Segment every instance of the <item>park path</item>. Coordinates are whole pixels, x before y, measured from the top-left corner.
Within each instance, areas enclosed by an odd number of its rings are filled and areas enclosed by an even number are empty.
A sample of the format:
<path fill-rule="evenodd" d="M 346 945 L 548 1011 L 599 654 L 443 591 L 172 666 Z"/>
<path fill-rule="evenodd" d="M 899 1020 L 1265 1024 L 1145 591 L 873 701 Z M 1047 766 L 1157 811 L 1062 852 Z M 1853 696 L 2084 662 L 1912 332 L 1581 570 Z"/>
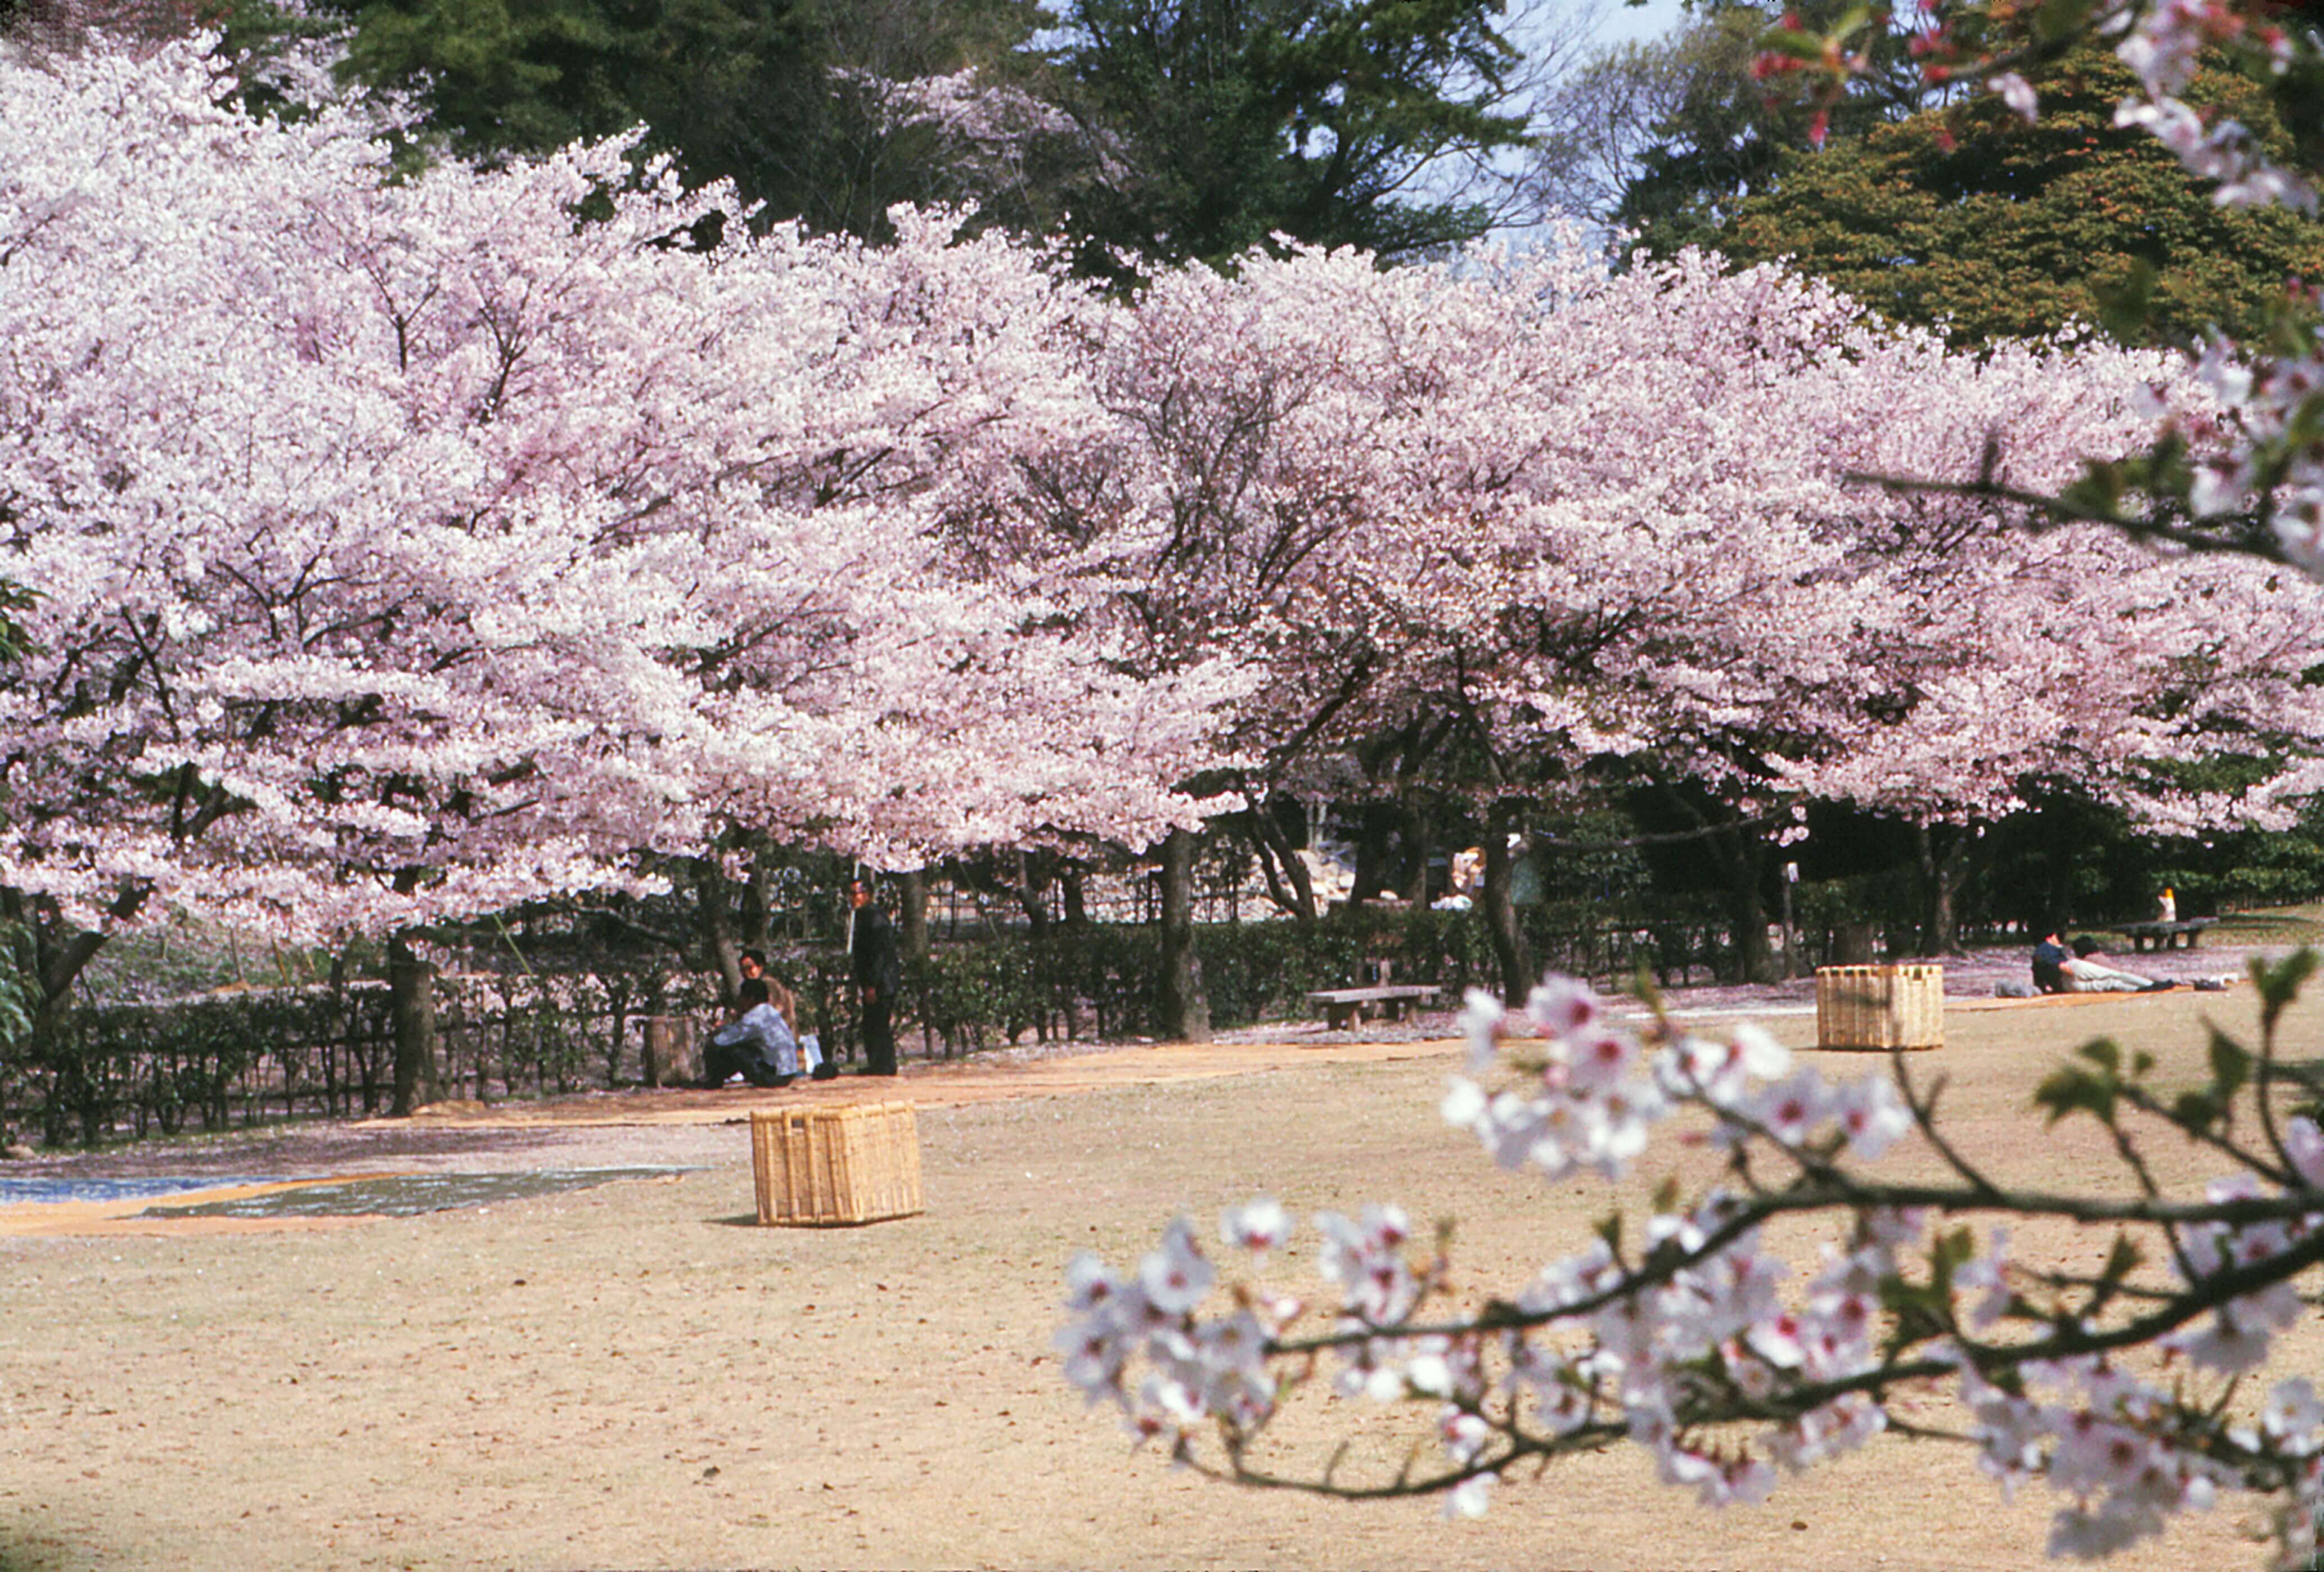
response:
<path fill-rule="evenodd" d="M 802 1080 L 780 1090 L 739 1087 L 720 1090 L 678 1089 L 581 1094 L 485 1106 L 468 1102 L 438 1103 L 421 1108 L 409 1121 L 415 1126 L 520 1129 L 550 1126 L 722 1123 L 738 1121 L 753 1109 L 902 1100 L 931 1108 L 1076 1095 L 1116 1088 L 1204 1080 L 1324 1063 L 1384 1062 L 1457 1055 L 1464 1045 L 1452 1037 L 1406 1041 L 1279 1042 L 1093 1045 L 1028 1054 L 989 1053 L 951 1061 L 911 1061 L 898 1078 L 874 1078 L 846 1074 L 821 1083 Z"/>
<path fill-rule="evenodd" d="M 801 1080 L 781 1090 L 749 1088 L 593 1092 L 493 1104 L 450 1101 L 428 1105 L 409 1118 L 354 1121 L 342 1127 L 352 1135 L 427 1133 L 524 1135 L 622 1127 L 740 1125 L 758 1109 L 904 1100 L 926 1108 L 1073 1096 L 1115 1088 L 1204 1080 L 1319 1063 L 1383 1062 L 1457 1055 L 1462 1049 L 1457 1039 L 1396 1042 L 1235 1043 L 1102 1045 L 1020 1053 L 1002 1051 L 947 1062 L 910 1062 L 905 1074 L 889 1080 L 844 1075 L 824 1083 Z M 353 1226 L 369 1218 L 170 1218 L 153 1210 L 243 1199 L 313 1180 L 263 1184 L 224 1184 L 168 1194 L 0 1203 L 0 1238 L 273 1231 Z M 408 1170 L 364 1160 L 362 1173 L 333 1172 L 330 1179 L 392 1177 Z"/>
<path fill-rule="evenodd" d="M 1466 1046 L 1459 1037 L 1415 1034 L 1395 1040 L 1353 1040 L 1345 1033 L 1315 1039 L 1073 1045 L 1026 1053 L 992 1051 L 950 1061 L 908 1061 L 905 1073 L 891 1079 L 844 1075 L 825 1082 L 798 1081 L 780 1090 L 739 1087 L 718 1090 L 679 1089 L 594 1092 L 492 1104 L 452 1100 L 428 1105 L 406 1122 L 415 1126 L 522 1130 L 545 1127 L 737 1123 L 754 1108 L 906 1099 L 919 1107 L 956 1107 L 995 1101 L 1070 1096 L 1112 1089 L 1211 1080 L 1328 1063 L 1375 1063 L 1458 1056 Z M 1766 999 L 1705 1006 L 1681 1002 L 1673 1014 L 1688 1022 L 1813 1016 L 1813 1002 Z M 2123 996 L 2077 995 L 2024 999 L 1947 997 L 1946 1013 L 2073 1008 Z"/>
<path fill-rule="evenodd" d="M 1451 1024 L 1437 1016 L 1398 1031 L 1395 1040 L 1361 1040 L 1344 1033 L 1203 1043 L 1095 1044 L 982 1053 L 950 1061 L 910 1061 L 904 1074 L 890 1080 L 845 1075 L 826 1082 L 799 1081 L 788 1088 L 598 1091 L 491 1104 L 455 1100 L 429 1104 L 407 1119 L 365 1119 L 338 1126 L 351 1136 L 466 1136 L 481 1141 L 635 1127 L 716 1126 L 744 1124 L 753 1110 L 901 1100 L 929 1108 L 1070 1097 L 1118 1089 L 1204 1081 L 1322 1065 L 1459 1059 L 1465 1046 L 1458 1037 L 1425 1034 Z M 267 1231 L 346 1227 L 372 1220 L 367 1217 L 172 1218 L 153 1209 L 241 1199 L 315 1179 L 221 1185 L 155 1197 L 0 1202 L 0 1238 Z M 1812 1044 L 1813 1005 L 1778 997 L 1696 1004 L 1674 996 L 1674 1013 L 1692 1024 L 1749 1017 L 1766 1020 L 1785 1041 Z M 2123 996 L 2067 996 L 2039 999 L 1947 998 L 1947 1014 L 2067 1008 L 2120 1000 Z M 327 1176 L 333 1180 L 395 1176 L 414 1170 L 352 1152 Z"/>

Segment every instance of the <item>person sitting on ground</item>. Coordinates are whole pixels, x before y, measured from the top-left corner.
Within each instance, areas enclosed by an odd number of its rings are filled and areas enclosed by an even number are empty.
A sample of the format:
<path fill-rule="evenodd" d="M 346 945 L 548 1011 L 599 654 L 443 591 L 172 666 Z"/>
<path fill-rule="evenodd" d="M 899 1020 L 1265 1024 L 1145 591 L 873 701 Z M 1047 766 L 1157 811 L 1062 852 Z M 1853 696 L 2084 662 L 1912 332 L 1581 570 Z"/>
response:
<path fill-rule="evenodd" d="M 705 1056 L 705 1086 L 716 1089 L 738 1073 L 752 1086 L 779 1088 L 789 1085 L 798 1073 L 798 1047 L 786 1018 L 772 1001 L 777 985 L 767 977 L 764 960 L 756 951 L 745 951 L 739 964 L 744 979 L 737 993 L 734 1016 L 711 1036 Z"/>
<path fill-rule="evenodd" d="M 2032 959 L 2033 983 L 2037 992 L 2043 994 L 2056 994 L 2067 991 L 2063 973 L 2064 963 L 2074 957 L 2055 933 L 2052 932 L 2038 942 L 2034 950 Z"/>
<path fill-rule="evenodd" d="M 795 994 L 770 974 L 764 979 L 768 1003 L 778 1017 L 781 1031 L 777 1036 L 776 1063 L 786 1080 L 804 1071 L 817 1079 L 825 1079 L 819 1039 L 816 1033 L 798 1031 L 793 1024 L 798 1020 L 798 1006 Z"/>
<path fill-rule="evenodd" d="M 2177 986 L 2172 981 L 2156 979 L 2108 965 L 2095 939 L 2082 934 L 2072 942 L 2072 955 L 2061 964 L 2065 991 L 2080 993 L 2162 991 Z"/>

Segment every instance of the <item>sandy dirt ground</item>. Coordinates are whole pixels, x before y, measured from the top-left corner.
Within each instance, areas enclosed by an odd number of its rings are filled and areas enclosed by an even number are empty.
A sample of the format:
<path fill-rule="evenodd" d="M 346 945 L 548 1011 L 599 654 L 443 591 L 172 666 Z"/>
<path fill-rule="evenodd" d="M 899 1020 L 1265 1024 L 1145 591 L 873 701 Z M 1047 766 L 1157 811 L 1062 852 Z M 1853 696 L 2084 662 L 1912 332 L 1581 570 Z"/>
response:
<path fill-rule="evenodd" d="M 1623 1187 L 1501 1174 L 1434 1115 L 1453 1044 L 1337 1041 L 1024 1056 L 782 1091 L 637 1094 L 152 1148 L 51 1166 L 79 1172 L 300 1172 L 667 1164 L 696 1171 L 466 1211 L 292 1227 L 122 1218 L 123 1209 L 0 1208 L 0 1568 L 1279 1567 L 1588 1569 L 2009 1568 L 2037 1564 L 2053 1499 L 2035 1488 L 2006 1503 L 1958 1447 L 1885 1439 L 1844 1463 L 1784 1484 L 1767 1506 L 1712 1515 L 1665 1487 L 1627 1449 L 1507 1482 L 1482 1521 L 1449 1523 L 1431 1501 L 1350 1504 L 1236 1489 L 1171 1471 L 1061 1384 L 1051 1346 L 1065 1262 L 1084 1246 L 1130 1263 L 1182 1209 L 1208 1231 L 1222 1205 L 1272 1192 L 1297 1215 L 1397 1199 L 1421 1222 L 1457 1216 L 1463 1276 L 1481 1295 L 1576 1247 L 1609 1204 L 1637 1209 L 1674 1160 L 1648 1163 Z M 2057 1188 L 2107 1169 L 2095 1130 L 2043 1128 L 2026 1108 L 2032 1085 L 2072 1044 L 2101 1033 L 2137 1041 L 2191 1079 L 2209 1021 L 2249 1030 L 2249 988 L 2075 1004 L 1950 1007 L 1947 1046 L 1913 1066 L 1948 1078 L 1948 1127 L 1966 1152 L 2006 1174 Z M 918 1103 L 929 1208 L 924 1216 L 844 1230 L 756 1227 L 746 1112 L 774 1101 L 891 1099 Z M 1425 1411 L 1305 1399 L 1279 1429 L 1274 1462 L 1312 1475 L 1352 1431 L 1349 1466 L 1387 1469 L 1429 1430 Z M 2232 1500 L 2113 1564 L 2144 1569 L 2259 1566 L 2251 1504 Z M 2155 1142 L 2151 1158 L 2166 1184 L 2196 1184 L 2216 1166 L 2181 1143 Z M 2021 1229 L 2024 1253 L 2097 1258 L 2102 1240 Z M 2294 1053 L 2324 1053 L 2324 1003 L 2291 1024 Z M 2310 1326 L 2289 1340 L 2284 1366 L 2315 1368 L 2324 1336 Z M 1812 1042 L 1812 1016 L 1768 1016 L 1786 1043 Z M 1679 1147 L 1674 1172 L 1702 1181 L 1711 1155 Z M 1817 1243 L 1805 1232 L 1782 1243 L 1803 1264 Z M 1302 1248 L 1278 1275 L 1308 1282 Z"/>

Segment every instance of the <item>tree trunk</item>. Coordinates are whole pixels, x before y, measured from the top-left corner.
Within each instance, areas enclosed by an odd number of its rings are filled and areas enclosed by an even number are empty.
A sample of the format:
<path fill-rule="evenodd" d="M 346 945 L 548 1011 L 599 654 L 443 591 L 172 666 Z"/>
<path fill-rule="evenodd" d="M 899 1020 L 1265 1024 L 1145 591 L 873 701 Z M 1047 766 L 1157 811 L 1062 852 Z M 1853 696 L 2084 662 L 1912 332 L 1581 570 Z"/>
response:
<path fill-rule="evenodd" d="M 1169 1040 L 1192 1043 L 1209 1042 L 1213 1035 L 1194 929 L 1194 873 L 1200 838 L 1191 832 L 1175 830 L 1163 842 L 1158 1022 L 1159 1034 Z"/>
<path fill-rule="evenodd" d="M 917 995 L 917 1013 L 921 1025 L 924 1054 L 934 1053 L 936 1014 L 929 993 L 929 980 L 922 964 L 929 955 L 930 938 L 927 919 L 927 878 L 925 867 L 902 870 L 898 876 L 899 910 L 897 925 L 899 946 L 905 970 L 906 986 Z"/>
<path fill-rule="evenodd" d="M 908 961 L 926 961 L 929 951 L 929 932 L 927 915 L 927 880 L 925 868 L 905 870 L 899 877 L 900 908 L 898 928 L 901 951 Z"/>
<path fill-rule="evenodd" d="M 1728 881 L 1727 900 L 1732 924 L 1740 981 L 1755 983 L 1775 982 L 1778 970 L 1768 936 L 1768 915 L 1762 890 L 1766 858 L 1766 845 L 1741 832 L 1730 832 L 1712 839 L 1714 846 L 1725 842 L 1720 861 Z"/>
<path fill-rule="evenodd" d="M 27 898 L 20 889 L 9 888 L 0 892 L 0 914 L 24 929 L 32 946 L 33 979 L 40 989 L 36 1011 L 45 1013 L 60 1007 L 78 977 L 106 942 L 110 933 L 105 929 L 77 929 L 65 922 L 52 903 L 42 897 Z M 107 910 L 108 918 L 126 923 L 141 910 L 151 891 L 146 887 L 124 887 Z"/>
<path fill-rule="evenodd" d="M 2055 840 L 2050 860 L 2051 869 L 2045 918 L 2042 933 L 2061 933 L 2073 923 L 2077 883 L 2075 861 L 2070 838 L 2060 837 Z"/>
<path fill-rule="evenodd" d="M 692 864 L 697 897 L 697 920 L 708 963 L 718 978 L 721 1002 L 731 1007 L 739 996 L 742 979 L 740 969 L 741 944 L 733 929 L 729 881 L 715 858 L 696 858 Z"/>
<path fill-rule="evenodd" d="M 1764 984 L 1776 980 L 1777 966 L 1768 934 L 1768 915 L 1762 889 L 1770 848 L 1763 835 L 1730 824 L 1706 837 L 1704 846 L 1722 880 L 1737 957 L 1738 981 Z M 1665 785 L 1665 796 L 1708 830 L 1712 821 L 1674 787 Z"/>
<path fill-rule="evenodd" d="M 394 1050 L 392 1116 L 410 1117 L 423 1090 L 434 1087 L 437 1036 L 433 993 L 434 968 L 420 960 L 402 937 L 390 941 L 389 970 Z"/>
<path fill-rule="evenodd" d="M 1926 824 L 1914 825 L 1914 840 L 1922 886 L 1923 911 L 1920 937 L 1920 951 L 1926 956 L 1962 954 L 1958 930 L 1958 898 L 1972 869 L 1978 836 L 1973 826 L 1945 826 L 1945 849 L 1939 854 L 1937 829 Z"/>
<path fill-rule="evenodd" d="M 1306 865 L 1265 806 L 1254 806 L 1243 815 L 1266 878 L 1271 897 L 1302 926 L 1314 924 L 1319 914 L 1313 879 Z"/>
<path fill-rule="evenodd" d="M 1401 805 L 1406 853 L 1402 876 L 1405 892 L 1416 909 L 1425 908 L 1434 896 L 1429 887 L 1432 846 L 1429 814 L 1421 806 L 1406 803 Z"/>
<path fill-rule="evenodd" d="M 1355 865 L 1350 904 L 1358 906 L 1391 889 L 1397 867 L 1391 860 L 1390 845 L 1402 817 L 1396 804 L 1383 802 L 1366 803 L 1360 811 Z"/>
<path fill-rule="evenodd" d="M 1084 929 L 1089 925 L 1084 874 L 1077 864 L 1067 864 L 1059 870 L 1059 880 L 1065 924 L 1071 929 Z"/>
<path fill-rule="evenodd" d="M 770 948 L 773 930 L 773 903 L 770 897 L 771 870 L 763 850 L 754 849 L 750 875 L 743 887 L 742 904 L 742 928 L 738 944 L 738 957 L 740 948 L 756 949 L 763 954 Z"/>
<path fill-rule="evenodd" d="M 1047 881 L 1044 853 L 1019 848 L 1015 854 L 1017 892 L 1019 905 L 1028 920 L 1029 936 L 1037 942 L 1046 935 L 1050 922 L 1046 896 Z"/>
<path fill-rule="evenodd" d="M 27 898 L 20 889 L 0 888 L 0 915 L 21 926 L 30 949 L 30 977 L 34 991 L 26 1050 L 32 1058 L 58 1064 L 66 1081 L 78 1078 L 82 1068 L 63 1053 L 59 1038 L 72 986 L 108 940 L 105 929 L 78 929 L 66 923 L 53 903 L 42 897 Z M 126 922 L 142 908 L 150 892 L 143 887 L 124 887 L 106 912 L 114 920 Z M 52 1106 L 43 1137 L 53 1145 L 64 1139 L 60 1110 Z M 96 1145 L 103 1132 L 90 1125 L 83 1131 L 89 1145 Z M 5 1142 L 8 1131 L 0 1125 L 0 1142 Z"/>
<path fill-rule="evenodd" d="M 1536 981 L 1512 899 L 1513 867 L 1508 840 L 1518 823 L 1523 804 L 1519 800 L 1504 798 L 1494 803 L 1489 812 L 1485 835 L 1483 896 L 1485 922 L 1500 970 L 1504 999 L 1513 1007 L 1523 1005 Z"/>

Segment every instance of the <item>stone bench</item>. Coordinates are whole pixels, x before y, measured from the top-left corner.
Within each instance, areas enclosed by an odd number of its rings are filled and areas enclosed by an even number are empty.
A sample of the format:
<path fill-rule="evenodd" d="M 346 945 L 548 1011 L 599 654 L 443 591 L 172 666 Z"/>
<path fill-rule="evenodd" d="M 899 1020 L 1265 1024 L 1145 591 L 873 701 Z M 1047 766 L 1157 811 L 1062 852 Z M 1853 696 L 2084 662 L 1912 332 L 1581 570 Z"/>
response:
<path fill-rule="evenodd" d="M 2143 952 L 2149 949 L 2163 950 L 2182 947 L 2191 950 L 2197 946 L 2202 933 L 2217 922 L 2217 918 L 2194 918 L 2172 921 L 2146 921 L 2118 924 L 2113 930 L 2131 941 L 2135 951 Z"/>
<path fill-rule="evenodd" d="M 1412 1007 L 1433 1002 L 1442 989 L 1433 985 L 1380 984 L 1364 987 L 1312 991 L 1306 997 L 1325 1008 L 1329 1030 L 1341 1030 L 1367 1016 L 1375 1006 L 1386 1018 L 1392 1021 L 1402 1020 Z"/>

